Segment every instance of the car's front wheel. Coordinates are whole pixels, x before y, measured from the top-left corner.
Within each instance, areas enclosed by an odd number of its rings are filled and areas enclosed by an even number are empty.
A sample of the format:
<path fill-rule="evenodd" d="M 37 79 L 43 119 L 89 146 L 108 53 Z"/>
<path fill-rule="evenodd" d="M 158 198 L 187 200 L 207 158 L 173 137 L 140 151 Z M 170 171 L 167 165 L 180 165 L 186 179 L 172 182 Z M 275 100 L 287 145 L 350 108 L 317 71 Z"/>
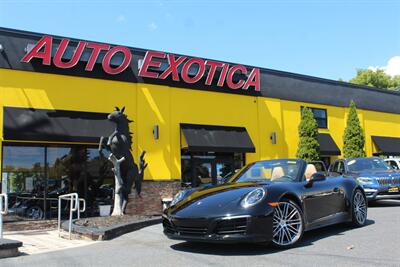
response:
<path fill-rule="evenodd" d="M 354 226 L 359 227 L 365 225 L 367 217 L 367 201 L 364 195 L 361 191 L 360 189 L 356 189 L 353 195 L 352 204 L 352 222 Z"/>
<path fill-rule="evenodd" d="M 304 230 L 304 222 L 302 210 L 300 208 L 297 204 L 290 200 L 281 200 L 275 208 L 273 218 L 273 235 L 272 244 L 277 247 L 283 248 L 290 247 L 297 243 L 301 238 L 303 234 Z"/>
<path fill-rule="evenodd" d="M 26 212 L 26 216 L 27 218 L 36 220 L 43 219 L 44 217 L 44 213 L 41 207 L 35 205 L 28 208 Z"/>

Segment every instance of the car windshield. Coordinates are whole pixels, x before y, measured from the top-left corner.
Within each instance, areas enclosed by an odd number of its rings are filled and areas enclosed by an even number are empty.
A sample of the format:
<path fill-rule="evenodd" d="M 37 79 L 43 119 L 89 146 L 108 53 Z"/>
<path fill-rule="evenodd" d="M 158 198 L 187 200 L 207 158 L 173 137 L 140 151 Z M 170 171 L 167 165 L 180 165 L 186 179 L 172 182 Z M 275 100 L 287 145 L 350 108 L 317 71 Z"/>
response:
<path fill-rule="evenodd" d="M 371 170 L 369 171 L 389 170 L 390 168 L 382 159 L 378 158 L 359 158 L 357 159 L 353 159 L 347 162 L 347 165 L 350 172 L 355 172 L 366 171 Z"/>
<path fill-rule="evenodd" d="M 302 161 L 298 160 L 269 160 L 265 161 L 261 161 L 250 164 L 246 166 L 232 177 L 228 182 L 248 182 L 257 181 L 277 183 L 282 182 L 292 182 L 297 180 L 298 175 L 302 165 Z"/>

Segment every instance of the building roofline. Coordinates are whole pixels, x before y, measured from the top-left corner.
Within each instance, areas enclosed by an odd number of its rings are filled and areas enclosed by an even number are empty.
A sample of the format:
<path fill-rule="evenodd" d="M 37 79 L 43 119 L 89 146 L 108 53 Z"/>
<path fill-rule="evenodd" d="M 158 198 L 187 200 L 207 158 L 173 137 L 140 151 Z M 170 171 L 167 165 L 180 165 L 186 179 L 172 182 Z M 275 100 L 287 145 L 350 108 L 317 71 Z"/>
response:
<path fill-rule="evenodd" d="M 295 78 L 312 82 L 318 82 L 340 86 L 350 87 L 351 88 L 371 91 L 400 96 L 400 91 L 380 88 L 356 84 L 348 82 L 319 77 L 291 72 L 279 70 L 271 69 L 268 68 L 244 64 L 227 61 L 222 61 L 230 64 L 238 64 L 243 65 L 250 68 L 258 68 L 262 71 L 283 77 Z M 107 44 L 114 46 L 121 45 L 121 44 L 106 43 L 102 42 L 84 39 L 79 39 L 72 37 L 56 35 L 46 33 L 42 33 L 16 29 L 4 27 L 0 27 L 0 32 L 6 32 L 15 34 L 19 34 L 31 36 L 33 35 L 36 36 L 50 35 L 57 38 L 68 38 L 75 41 L 82 40 L 82 41 L 95 42 Z M 161 52 L 169 53 L 190 57 L 199 57 L 205 59 L 219 61 L 221 60 L 209 58 L 205 58 L 200 56 L 193 56 L 182 54 L 178 54 L 173 52 L 163 51 Z M 152 51 L 159 51 L 161 50 L 146 49 L 137 47 L 125 46 L 133 50 Z"/>

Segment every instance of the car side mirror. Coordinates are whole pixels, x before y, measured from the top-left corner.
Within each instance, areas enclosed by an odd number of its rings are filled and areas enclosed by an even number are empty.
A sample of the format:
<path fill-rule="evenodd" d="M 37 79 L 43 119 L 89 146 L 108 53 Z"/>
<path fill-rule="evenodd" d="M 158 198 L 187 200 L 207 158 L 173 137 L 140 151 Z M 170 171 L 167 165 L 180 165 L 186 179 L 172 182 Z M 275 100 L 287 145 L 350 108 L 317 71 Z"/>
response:
<path fill-rule="evenodd" d="M 318 181 L 322 181 L 326 180 L 326 176 L 322 173 L 314 173 L 311 177 L 310 181 L 316 182 Z"/>
<path fill-rule="evenodd" d="M 308 181 L 306 185 L 306 187 L 311 187 L 315 181 L 316 182 L 317 182 L 326 180 L 326 176 L 322 173 L 317 173 L 319 172 L 312 174 L 311 178 Z"/>

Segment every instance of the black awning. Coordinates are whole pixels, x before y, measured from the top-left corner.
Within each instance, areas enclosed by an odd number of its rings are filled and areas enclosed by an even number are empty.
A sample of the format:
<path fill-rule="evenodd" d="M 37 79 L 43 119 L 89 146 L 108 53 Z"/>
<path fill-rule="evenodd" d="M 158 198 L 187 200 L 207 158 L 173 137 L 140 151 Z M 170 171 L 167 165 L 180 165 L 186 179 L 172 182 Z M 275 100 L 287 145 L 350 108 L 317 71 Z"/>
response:
<path fill-rule="evenodd" d="M 380 155 L 400 155 L 400 138 L 393 137 L 373 136 L 372 135 L 372 140 L 376 146 L 378 150 L 378 152 L 373 154 Z"/>
<path fill-rule="evenodd" d="M 255 152 L 255 148 L 251 139 L 245 127 L 235 127 L 202 125 L 190 124 L 180 124 L 181 129 L 186 140 L 187 146 L 185 147 L 190 151 L 200 151 L 204 152 L 208 151 L 213 152 Z"/>
<path fill-rule="evenodd" d="M 107 120 L 107 113 L 99 113 L 57 110 L 35 109 L 8 107 L 4 107 L 3 128 L 4 140 L 46 141 L 71 142 L 94 143 L 99 142 L 99 137 L 110 135 L 114 130 L 113 123 Z"/>
<path fill-rule="evenodd" d="M 317 139 L 320 145 L 320 155 L 332 156 L 333 155 L 341 155 L 341 152 L 339 148 L 333 139 L 330 134 L 324 133 L 319 133 Z"/>

